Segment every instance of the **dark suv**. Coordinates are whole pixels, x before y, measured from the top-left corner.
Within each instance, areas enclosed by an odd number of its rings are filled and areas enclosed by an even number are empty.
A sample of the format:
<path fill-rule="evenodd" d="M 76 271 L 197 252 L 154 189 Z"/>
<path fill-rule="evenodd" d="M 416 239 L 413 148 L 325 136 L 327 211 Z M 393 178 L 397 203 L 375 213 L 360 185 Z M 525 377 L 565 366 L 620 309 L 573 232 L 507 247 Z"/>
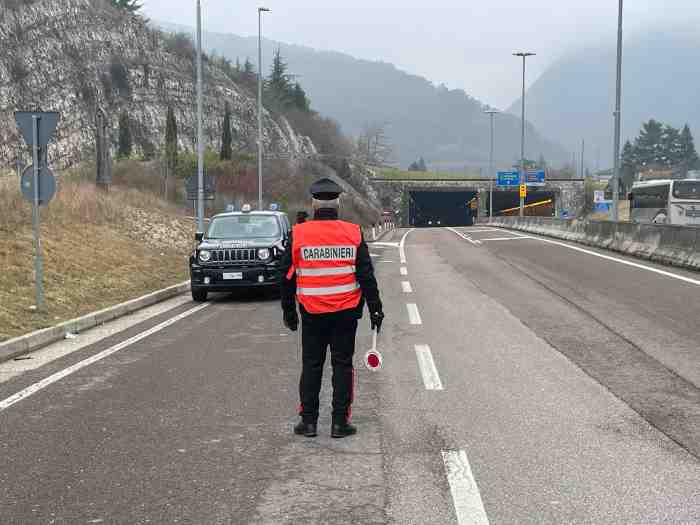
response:
<path fill-rule="evenodd" d="M 248 211 L 246 206 L 243 211 L 220 214 L 212 217 L 206 234 L 197 234 L 198 245 L 190 257 L 191 290 L 193 299 L 200 302 L 206 301 L 209 292 L 230 292 L 245 288 L 275 286 L 279 284 L 279 270 L 282 254 L 289 243 L 291 226 L 286 213 L 274 211 Z"/>

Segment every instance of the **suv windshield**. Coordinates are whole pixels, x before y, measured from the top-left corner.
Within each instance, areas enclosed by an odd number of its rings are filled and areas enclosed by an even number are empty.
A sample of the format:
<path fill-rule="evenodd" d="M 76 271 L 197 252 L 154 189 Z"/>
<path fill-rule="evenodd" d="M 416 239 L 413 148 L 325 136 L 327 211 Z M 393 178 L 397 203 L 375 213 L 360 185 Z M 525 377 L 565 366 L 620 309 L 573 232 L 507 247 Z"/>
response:
<path fill-rule="evenodd" d="M 273 216 L 253 215 L 237 215 L 214 218 L 208 232 L 207 239 L 247 239 L 276 237 L 280 235 L 280 230 L 277 219 Z"/>
<path fill-rule="evenodd" d="M 696 181 L 681 181 L 674 184 L 673 192 L 673 196 L 679 199 L 683 199 L 700 200 L 700 180 Z"/>

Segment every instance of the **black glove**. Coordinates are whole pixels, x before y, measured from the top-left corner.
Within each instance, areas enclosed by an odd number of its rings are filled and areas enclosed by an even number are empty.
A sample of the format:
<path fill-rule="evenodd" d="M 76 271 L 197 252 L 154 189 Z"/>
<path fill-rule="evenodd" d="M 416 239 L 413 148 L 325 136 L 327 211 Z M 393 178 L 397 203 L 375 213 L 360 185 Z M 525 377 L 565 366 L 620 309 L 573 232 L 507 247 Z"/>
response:
<path fill-rule="evenodd" d="M 371 329 L 376 330 L 379 334 L 384 317 L 382 310 L 377 310 L 370 313 Z"/>
<path fill-rule="evenodd" d="M 284 325 L 293 332 L 297 331 L 299 323 L 299 317 L 296 308 L 292 310 L 285 310 L 283 316 Z"/>

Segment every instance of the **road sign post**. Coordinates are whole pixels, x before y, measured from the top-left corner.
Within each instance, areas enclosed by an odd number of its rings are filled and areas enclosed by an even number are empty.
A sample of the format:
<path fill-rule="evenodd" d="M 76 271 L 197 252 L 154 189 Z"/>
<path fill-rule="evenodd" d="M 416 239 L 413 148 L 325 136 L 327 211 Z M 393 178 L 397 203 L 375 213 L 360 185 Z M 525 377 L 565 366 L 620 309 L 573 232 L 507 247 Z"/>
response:
<path fill-rule="evenodd" d="M 36 305 L 37 311 L 43 311 L 45 306 L 43 284 L 43 258 L 40 233 L 40 204 L 47 204 L 55 192 L 55 181 L 47 166 L 47 145 L 55 132 L 58 122 L 59 114 L 55 112 L 16 112 L 15 116 L 17 125 L 26 142 L 32 149 L 33 165 L 30 172 L 25 174 L 22 178 L 22 190 L 25 196 L 31 198 L 32 206 L 32 225 L 33 229 Z M 45 181 L 44 188 L 40 187 L 43 179 Z M 31 188 L 26 187 L 30 180 Z"/>

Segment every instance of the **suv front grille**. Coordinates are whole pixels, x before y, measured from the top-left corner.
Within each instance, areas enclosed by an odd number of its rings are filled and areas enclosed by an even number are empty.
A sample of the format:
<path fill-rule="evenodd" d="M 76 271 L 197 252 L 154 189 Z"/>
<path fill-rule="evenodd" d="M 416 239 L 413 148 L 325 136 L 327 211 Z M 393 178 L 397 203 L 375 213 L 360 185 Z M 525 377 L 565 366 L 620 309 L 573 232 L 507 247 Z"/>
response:
<path fill-rule="evenodd" d="M 217 249 L 211 251 L 212 255 L 210 262 L 213 263 L 247 263 L 257 261 L 257 249 L 241 248 L 234 249 Z"/>

